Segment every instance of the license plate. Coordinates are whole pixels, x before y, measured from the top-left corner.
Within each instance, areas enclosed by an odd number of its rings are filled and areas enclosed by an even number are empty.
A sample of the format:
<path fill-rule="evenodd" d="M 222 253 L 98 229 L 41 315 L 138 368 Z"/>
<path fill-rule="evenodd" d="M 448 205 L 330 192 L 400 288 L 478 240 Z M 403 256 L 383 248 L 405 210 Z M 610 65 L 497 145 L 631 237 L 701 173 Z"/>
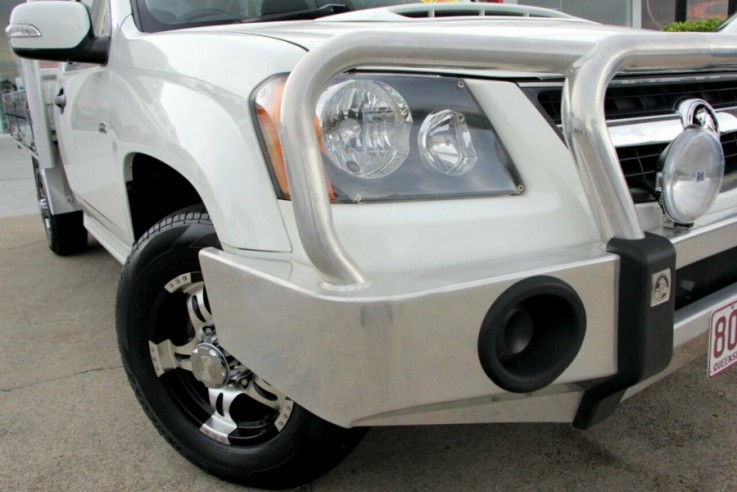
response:
<path fill-rule="evenodd" d="M 714 311 L 711 318 L 708 366 L 708 377 L 712 377 L 722 372 L 731 366 L 737 363 L 737 298 L 726 305 Z"/>

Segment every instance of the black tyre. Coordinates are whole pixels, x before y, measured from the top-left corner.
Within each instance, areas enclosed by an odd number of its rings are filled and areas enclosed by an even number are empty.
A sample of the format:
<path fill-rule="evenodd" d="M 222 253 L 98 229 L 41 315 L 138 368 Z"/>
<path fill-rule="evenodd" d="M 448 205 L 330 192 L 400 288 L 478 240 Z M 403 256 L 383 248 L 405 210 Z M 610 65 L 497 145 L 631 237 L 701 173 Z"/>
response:
<path fill-rule="evenodd" d="M 149 230 L 136 244 L 124 268 L 119 285 L 116 314 L 118 340 L 124 367 L 140 404 L 163 437 L 189 461 L 220 478 L 246 485 L 265 488 L 288 488 L 308 482 L 330 469 L 346 456 L 366 432 L 362 429 L 347 430 L 326 422 L 302 408 L 251 371 L 219 345 L 215 324 L 211 315 L 198 260 L 198 250 L 209 246 L 220 247 L 207 212 L 186 209 L 163 220 Z"/>
<path fill-rule="evenodd" d="M 49 248 L 56 254 L 62 256 L 76 254 L 87 250 L 88 236 L 83 224 L 83 215 L 81 211 L 59 214 L 52 214 L 46 192 L 41 177 L 37 160 L 32 157 L 38 204 L 46 235 Z"/>

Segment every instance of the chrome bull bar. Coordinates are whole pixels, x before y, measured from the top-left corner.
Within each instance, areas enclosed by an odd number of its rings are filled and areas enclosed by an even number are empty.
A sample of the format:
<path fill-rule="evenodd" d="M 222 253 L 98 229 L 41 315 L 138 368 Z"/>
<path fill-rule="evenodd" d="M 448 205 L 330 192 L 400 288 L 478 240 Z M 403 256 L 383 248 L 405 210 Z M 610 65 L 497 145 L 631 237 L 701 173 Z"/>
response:
<path fill-rule="evenodd" d="M 644 234 L 607 129 L 604 112 L 604 95 L 610 82 L 617 73 L 692 69 L 697 70 L 737 66 L 737 37 L 719 34 L 684 34 L 662 33 L 621 34 L 595 42 L 583 41 L 578 42 L 497 37 L 479 33 L 456 33 L 439 35 L 437 31 L 423 30 L 408 32 L 387 29 L 353 33 L 339 36 L 309 52 L 297 65 L 288 78 L 281 107 L 280 131 L 297 228 L 305 252 L 322 276 L 326 289 L 356 289 L 370 284 L 366 275 L 345 250 L 335 232 L 319 144 L 314 129 L 314 114 L 318 98 L 333 77 L 348 70 L 364 66 L 421 68 L 488 69 L 565 75 L 562 118 L 566 141 L 573 156 L 603 243 L 613 238 L 628 240 L 642 239 Z"/>

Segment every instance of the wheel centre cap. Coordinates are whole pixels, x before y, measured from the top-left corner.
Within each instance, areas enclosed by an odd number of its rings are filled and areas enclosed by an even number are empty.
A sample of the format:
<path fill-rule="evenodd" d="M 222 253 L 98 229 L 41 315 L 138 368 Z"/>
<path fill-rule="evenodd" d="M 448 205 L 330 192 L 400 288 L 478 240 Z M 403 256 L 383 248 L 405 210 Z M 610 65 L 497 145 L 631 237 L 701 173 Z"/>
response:
<path fill-rule="evenodd" d="M 227 383 L 229 376 L 229 366 L 228 361 L 219 348 L 212 344 L 208 343 L 203 343 L 196 346 L 192 352 L 191 358 L 192 372 L 195 378 L 210 388 L 218 388 L 222 387 Z"/>

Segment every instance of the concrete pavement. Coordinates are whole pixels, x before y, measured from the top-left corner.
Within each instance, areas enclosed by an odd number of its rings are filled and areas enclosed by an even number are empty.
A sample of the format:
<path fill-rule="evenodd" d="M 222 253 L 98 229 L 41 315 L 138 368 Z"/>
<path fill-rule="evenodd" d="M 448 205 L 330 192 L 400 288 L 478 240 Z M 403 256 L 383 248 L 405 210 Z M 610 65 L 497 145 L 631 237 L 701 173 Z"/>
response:
<path fill-rule="evenodd" d="M 57 258 L 48 250 L 39 216 L 24 215 L 26 202 L 36 205 L 27 157 L 0 144 L 0 318 L 0 490 L 245 490 L 209 476 L 184 460 L 159 437 L 135 401 L 120 364 L 114 332 L 114 297 L 120 266 L 97 244 L 81 256 Z M 565 425 L 541 424 L 374 428 L 347 460 L 326 476 L 302 489 L 321 491 L 438 490 L 707 490 L 733 490 L 737 479 L 737 369 L 732 369 L 711 381 L 706 379 L 705 361 L 701 359 L 621 405 L 614 417 L 584 433 Z M 13 199 L 4 196 L 10 181 L 15 182 Z M 5 177 L 16 173 L 21 178 L 14 181 Z"/>
<path fill-rule="evenodd" d="M 0 133 L 0 217 L 5 217 L 36 213 L 37 207 L 30 154 L 26 150 L 19 148 L 15 141 L 6 134 Z"/>

